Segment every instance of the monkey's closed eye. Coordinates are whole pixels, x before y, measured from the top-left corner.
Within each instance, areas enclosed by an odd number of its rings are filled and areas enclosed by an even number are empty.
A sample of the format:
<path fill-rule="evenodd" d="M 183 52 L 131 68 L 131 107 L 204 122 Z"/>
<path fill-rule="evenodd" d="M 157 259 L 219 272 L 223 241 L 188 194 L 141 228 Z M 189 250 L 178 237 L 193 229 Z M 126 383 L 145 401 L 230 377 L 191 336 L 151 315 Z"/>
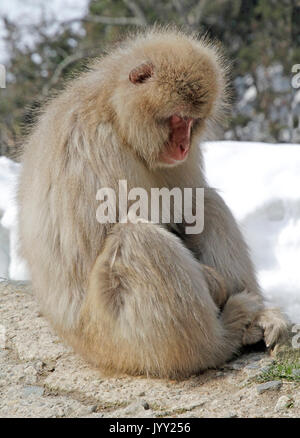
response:
<path fill-rule="evenodd" d="M 203 122 L 204 118 L 198 118 L 194 119 L 192 127 L 192 131 L 196 129 L 197 127 L 201 126 L 201 125 Z"/>
<path fill-rule="evenodd" d="M 151 62 L 147 62 L 141 64 L 137 67 L 131 70 L 129 74 L 129 79 L 132 83 L 136 85 L 144 82 L 148 79 L 153 76 L 154 70 L 154 66 Z"/>

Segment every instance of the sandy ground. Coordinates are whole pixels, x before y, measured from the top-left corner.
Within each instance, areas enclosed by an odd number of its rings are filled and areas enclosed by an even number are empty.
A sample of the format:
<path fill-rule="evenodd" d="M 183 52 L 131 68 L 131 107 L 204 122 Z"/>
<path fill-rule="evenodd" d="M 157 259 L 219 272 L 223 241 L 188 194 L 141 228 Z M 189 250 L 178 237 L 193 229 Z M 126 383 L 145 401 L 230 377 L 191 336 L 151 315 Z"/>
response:
<path fill-rule="evenodd" d="M 9 282 L 0 282 L 0 417 L 192 417 L 300 417 L 300 382 L 279 381 L 268 383 L 266 389 L 255 379 L 273 360 L 266 352 L 252 352 L 241 356 L 217 370 L 210 370 L 202 374 L 180 381 L 165 380 L 123 376 L 116 378 L 107 378 L 76 355 L 58 339 L 40 313 L 29 286 L 21 283 Z"/>

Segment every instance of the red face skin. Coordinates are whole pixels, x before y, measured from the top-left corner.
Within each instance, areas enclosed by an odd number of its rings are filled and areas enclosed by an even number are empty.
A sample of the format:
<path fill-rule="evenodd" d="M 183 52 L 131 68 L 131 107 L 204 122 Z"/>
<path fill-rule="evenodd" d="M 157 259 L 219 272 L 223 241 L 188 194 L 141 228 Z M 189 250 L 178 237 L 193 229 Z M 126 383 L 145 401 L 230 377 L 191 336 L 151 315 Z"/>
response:
<path fill-rule="evenodd" d="M 169 140 L 166 145 L 165 150 L 161 153 L 160 157 L 160 161 L 166 164 L 173 165 L 178 163 L 184 160 L 187 156 L 190 148 L 190 144 L 191 128 L 193 124 L 193 118 L 182 118 L 177 115 L 171 116 L 169 121 L 170 125 L 170 135 Z"/>

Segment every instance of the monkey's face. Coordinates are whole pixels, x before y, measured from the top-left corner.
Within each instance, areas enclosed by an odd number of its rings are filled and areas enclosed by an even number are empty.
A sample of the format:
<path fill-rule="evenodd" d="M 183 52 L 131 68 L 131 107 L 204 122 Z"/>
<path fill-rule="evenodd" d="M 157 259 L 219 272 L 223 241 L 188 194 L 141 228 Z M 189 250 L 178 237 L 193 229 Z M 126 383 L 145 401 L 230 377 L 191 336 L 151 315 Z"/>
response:
<path fill-rule="evenodd" d="M 178 164 L 186 159 L 189 153 L 190 148 L 191 144 L 191 133 L 193 125 L 195 120 L 190 117 L 181 117 L 180 115 L 174 114 L 168 119 L 169 125 L 169 136 L 168 140 L 165 144 L 159 156 L 159 162 L 160 166 L 173 166 Z"/>
<path fill-rule="evenodd" d="M 117 114 L 117 118 L 119 131 L 125 143 L 134 149 L 138 156 L 144 160 L 149 167 L 167 167 L 179 165 L 187 159 L 191 148 L 199 141 L 199 137 L 206 127 L 207 121 L 215 117 L 223 104 L 225 87 L 225 75 L 216 50 L 208 44 L 188 37 L 182 34 L 166 32 L 143 37 L 129 48 L 119 75 L 119 80 L 112 99 L 112 103 Z"/>

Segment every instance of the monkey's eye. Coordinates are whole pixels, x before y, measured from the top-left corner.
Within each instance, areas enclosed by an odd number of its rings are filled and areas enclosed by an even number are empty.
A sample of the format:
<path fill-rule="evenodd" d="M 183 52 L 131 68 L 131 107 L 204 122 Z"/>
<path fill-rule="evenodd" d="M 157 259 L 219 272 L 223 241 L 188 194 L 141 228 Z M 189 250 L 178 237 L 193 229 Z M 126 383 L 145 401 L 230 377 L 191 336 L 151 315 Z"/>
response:
<path fill-rule="evenodd" d="M 156 125 L 163 126 L 169 126 L 169 118 L 156 118 Z"/>
<path fill-rule="evenodd" d="M 196 118 L 193 123 L 192 128 L 196 128 L 202 124 L 204 119 L 202 118 Z"/>

